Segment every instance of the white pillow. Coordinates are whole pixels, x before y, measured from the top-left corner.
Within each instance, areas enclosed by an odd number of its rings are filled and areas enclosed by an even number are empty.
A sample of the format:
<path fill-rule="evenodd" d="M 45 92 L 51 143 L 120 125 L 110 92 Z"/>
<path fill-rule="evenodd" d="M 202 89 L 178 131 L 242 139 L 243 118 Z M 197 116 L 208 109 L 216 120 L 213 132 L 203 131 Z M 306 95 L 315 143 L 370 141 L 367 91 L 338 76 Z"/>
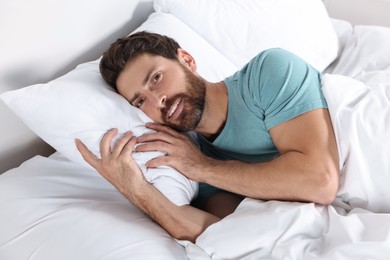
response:
<path fill-rule="evenodd" d="M 361 81 L 372 87 L 384 85 L 390 86 L 390 50 L 388 46 L 390 46 L 390 28 L 377 26 L 371 26 L 359 25 L 354 27 L 344 40 L 344 48 L 337 63 L 334 64 L 334 68 L 330 73 L 337 74 L 341 74 L 349 76 Z"/>
<path fill-rule="evenodd" d="M 336 58 L 338 51 L 338 40 L 330 19 L 321 0 L 244 0 L 226 0 L 222 1 L 216 0 L 155 0 L 154 7 L 156 11 L 170 13 L 177 17 L 206 39 L 217 49 L 228 58 L 237 66 L 241 67 L 262 50 L 274 47 L 280 47 L 288 50 L 298 55 L 319 70 L 323 70 Z"/>
<path fill-rule="evenodd" d="M 130 106 L 128 102 L 103 81 L 98 68 L 99 60 L 79 65 L 76 69 L 67 74 L 46 84 L 38 84 L 21 89 L 4 93 L 0 97 L 24 122 L 30 128 L 45 141 L 69 159 L 79 164 L 90 167 L 82 158 L 75 146 L 74 139 L 79 137 L 95 155 L 99 155 L 99 145 L 102 135 L 111 128 L 118 128 L 121 134 L 129 130 L 138 136 L 149 131 L 144 126 L 145 122 L 151 121 L 142 111 Z M 163 33 L 176 39 L 192 52 L 202 69 L 201 74 L 206 78 L 220 80 L 234 72 L 236 68 L 226 59 L 187 26 L 169 14 L 155 13 L 137 30 L 148 30 Z M 149 159 L 162 154 L 157 152 L 135 154 L 134 156 L 144 173 L 147 180 L 157 187 L 165 196 L 178 205 L 188 204 L 197 192 L 197 184 L 189 180 L 173 169 L 168 167 L 161 167 L 157 169 L 146 169 L 145 164 Z"/>

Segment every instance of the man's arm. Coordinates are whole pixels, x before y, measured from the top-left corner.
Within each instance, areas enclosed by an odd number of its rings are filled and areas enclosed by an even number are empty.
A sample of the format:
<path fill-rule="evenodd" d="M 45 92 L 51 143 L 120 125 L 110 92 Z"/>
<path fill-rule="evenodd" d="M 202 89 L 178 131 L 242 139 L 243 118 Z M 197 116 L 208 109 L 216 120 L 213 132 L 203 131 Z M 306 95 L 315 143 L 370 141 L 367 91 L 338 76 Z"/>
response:
<path fill-rule="evenodd" d="M 188 205 L 178 206 L 174 204 L 170 201 L 153 186 L 145 182 L 143 184 L 138 186 L 138 190 L 128 189 L 122 193 L 126 198 L 150 217 L 166 230 L 171 235 L 175 238 L 181 240 L 188 240 L 194 243 L 197 237 L 210 225 L 220 220 L 218 217 Z"/>
<path fill-rule="evenodd" d="M 131 132 L 128 133 L 117 142 L 111 151 L 111 145 L 113 138 L 117 133 L 117 129 L 113 129 L 105 134 L 101 142 L 100 148 L 101 152 L 101 160 L 92 154 L 84 144 L 80 140 L 76 139 L 76 145 L 83 158 L 131 202 L 163 227 L 169 233 L 174 237 L 178 239 L 189 240 L 194 242 L 198 235 L 202 233 L 208 226 L 220 220 L 218 217 L 187 205 L 181 206 L 177 206 L 171 202 L 151 184 L 147 183 L 141 171 L 135 162 L 132 157 L 132 151 L 136 141 Z"/>
<path fill-rule="evenodd" d="M 287 121 L 271 129 L 270 134 L 281 155 L 270 162 L 254 163 L 248 163 L 237 161 L 220 161 L 207 157 L 195 149 L 189 142 L 172 130 L 164 126 L 154 124 L 150 125 L 151 128 L 160 132 L 140 137 L 138 141 L 146 143 L 137 147 L 137 151 L 143 151 L 158 150 L 166 152 L 167 156 L 157 158 L 148 162 L 147 167 L 156 167 L 160 165 L 169 165 L 193 180 L 208 183 L 219 188 L 249 197 L 261 199 L 271 199 L 301 201 L 308 201 L 327 205 L 333 201 L 337 192 L 339 183 L 339 169 L 337 147 L 328 109 L 315 109 Z"/>

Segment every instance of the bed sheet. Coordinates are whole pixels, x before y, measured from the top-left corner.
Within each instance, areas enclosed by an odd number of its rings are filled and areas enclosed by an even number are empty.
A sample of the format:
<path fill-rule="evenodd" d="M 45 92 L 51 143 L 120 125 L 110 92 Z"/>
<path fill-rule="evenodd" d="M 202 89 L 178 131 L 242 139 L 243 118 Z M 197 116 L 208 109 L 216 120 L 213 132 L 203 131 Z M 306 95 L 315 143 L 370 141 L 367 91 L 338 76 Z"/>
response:
<path fill-rule="evenodd" d="M 27 161 L 19 167 L 0 175 L 0 206 L 1 210 L 0 219 L 1 226 L 0 237 L 0 260 L 45 260 L 54 259 L 58 260 L 127 259 L 164 259 L 168 260 L 177 259 L 186 259 L 186 254 L 181 246 L 159 226 L 131 204 L 103 178 L 94 171 L 78 166 L 57 153 L 49 158 L 38 156 Z"/>

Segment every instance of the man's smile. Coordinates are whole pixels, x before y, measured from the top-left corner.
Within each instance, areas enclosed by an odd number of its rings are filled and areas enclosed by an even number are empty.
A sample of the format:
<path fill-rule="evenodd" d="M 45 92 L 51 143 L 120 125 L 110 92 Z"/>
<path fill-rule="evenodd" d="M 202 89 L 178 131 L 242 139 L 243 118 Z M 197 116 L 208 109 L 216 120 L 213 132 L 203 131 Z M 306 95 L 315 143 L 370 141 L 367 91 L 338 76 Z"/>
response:
<path fill-rule="evenodd" d="M 173 116 L 174 119 L 178 117 L 180 114 L 183 108 L 182 103 L 181 105 L 182 98 L 180 97 L 179 99 L 178 97 L 170 108 L 167 114 L 168 114 L 168 118 L 171 118 Z"/>

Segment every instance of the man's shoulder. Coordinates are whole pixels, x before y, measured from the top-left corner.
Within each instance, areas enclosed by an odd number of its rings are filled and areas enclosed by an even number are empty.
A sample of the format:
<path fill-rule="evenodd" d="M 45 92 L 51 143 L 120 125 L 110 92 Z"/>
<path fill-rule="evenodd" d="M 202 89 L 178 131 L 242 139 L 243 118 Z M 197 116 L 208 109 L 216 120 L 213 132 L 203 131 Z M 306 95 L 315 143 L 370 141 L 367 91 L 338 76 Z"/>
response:
<path fill-rule="evenodd" d="M 297 56 L 290 52 L 284 49 L 280 48 L 272 48 L 263 51 L 259 53 L 254 57 L 239 71 L 234 75 L 233 79 L 248 79 L 250 82 L 255 83 L 261 79 L 265 82 L 269 80 L 274 80 L 286 74 L 286 70 L 287 71 L 291 70 L 291 66 L 295 69 L 297 63 L 298 67 L 304 65 L 304 62 L 300 60 Z"/>
<path fill-rule="evenodd" d="M 276 57 L 280 56 L 291 55 L 292 53 L 285 49 L 281 48 L 271 48 L 264 50 L 258 53 L 260 54 L 257 55 L 261 56 L 262 55 L 266 56 L 270 55 L 272 57 Z"/>
<path fill-rule="evenodd" d="M 289 51 L 285 49 L 279 48 L 271 48 L 265 50 L 261 52 L 252 59 L 249 63 L 261 63 L 261 64 L 265 63 L 269 63 L 273 64 L 278 63 L 284 63 L 288 62 L 292 60 L 299 59 L 296 55 Z"/>

